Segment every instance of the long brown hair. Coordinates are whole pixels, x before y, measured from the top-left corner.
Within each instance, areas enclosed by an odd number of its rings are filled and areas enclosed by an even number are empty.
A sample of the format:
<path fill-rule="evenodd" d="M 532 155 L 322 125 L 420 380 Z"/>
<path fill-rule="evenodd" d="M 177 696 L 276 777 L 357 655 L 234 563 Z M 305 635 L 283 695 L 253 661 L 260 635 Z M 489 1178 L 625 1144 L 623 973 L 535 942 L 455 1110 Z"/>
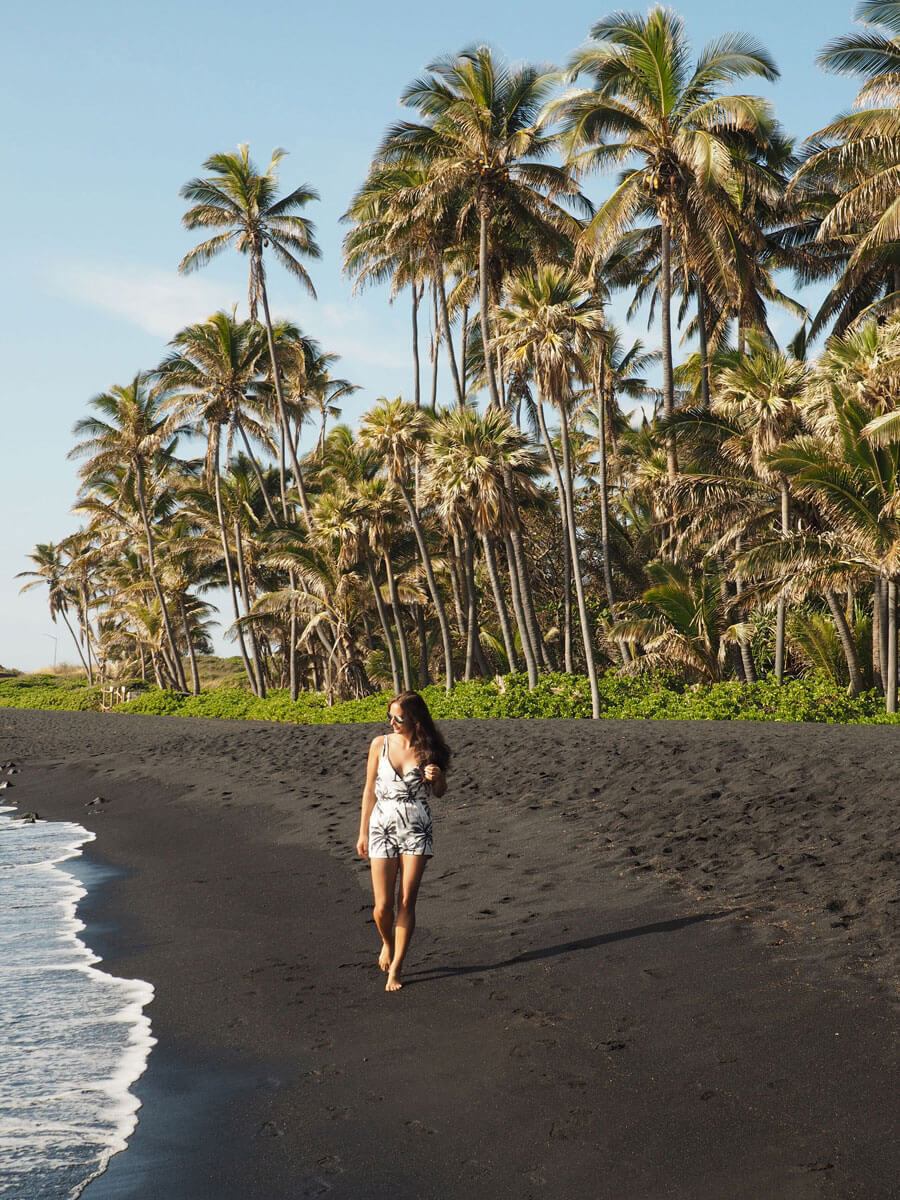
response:
<path fill-rule="evenodd" d="M 407 733 L 411 744 L 416 754 L 417 764 L 421 767 L 433 762 L 443 771 L 447 770 L 452 752 L 436 726 L 425 701 L 419 693 L 412 691 L 406 691 L 397 695 L 389 704 L 389 708 L 395 704 L 399 705 L 407 728 Z"/>

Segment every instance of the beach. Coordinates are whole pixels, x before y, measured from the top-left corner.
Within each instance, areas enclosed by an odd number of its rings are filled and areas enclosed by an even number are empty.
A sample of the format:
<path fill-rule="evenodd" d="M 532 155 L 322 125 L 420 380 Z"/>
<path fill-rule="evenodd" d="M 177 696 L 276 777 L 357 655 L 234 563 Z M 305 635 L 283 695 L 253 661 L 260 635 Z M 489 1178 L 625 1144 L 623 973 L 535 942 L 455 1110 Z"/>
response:
<path fill-rule="evenodd" d="M 376 725 L 320 727 L 2 709 L 0 755 L 21 767 L 7 800 L 48 819 L 77 821 L 97 834 L 84 859 L 104 871 L 82 906 L 87 941 L 113 973 L 149 981 L 156 991 L 148 1012 L 158 1045 L 136 1090 L 144 1105 L 131 1145 L 85 1193 L 86 1200 L 232 1200 L 529 1198 L 688 1200 L 896 1196 L 897 1148 L 898 845 L 900 762 L 893 728 L 708 722 L 443 721 L 454 754 L 446 797 L 435 803 L 435 855 L 423 882 L 417 930 L 400 994 L 384 994 L 366 865 L 354 853 L 366 748 Z"/>

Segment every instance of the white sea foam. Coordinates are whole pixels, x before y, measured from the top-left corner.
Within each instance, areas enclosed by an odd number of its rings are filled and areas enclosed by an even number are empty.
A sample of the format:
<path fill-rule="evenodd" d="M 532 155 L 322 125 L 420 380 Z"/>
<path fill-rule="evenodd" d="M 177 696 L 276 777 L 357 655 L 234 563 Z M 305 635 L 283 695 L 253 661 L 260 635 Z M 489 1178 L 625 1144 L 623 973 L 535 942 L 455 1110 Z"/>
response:
<path fill-rule="evenodd" d="M 74 857 L 94 835 L 77 824 L 39 821 L 32 825 L 11 818 L 9 809 L 0 809 L 0 1199 L 5 1200 L 74 1200 L 105 1167 L 110 1157 L 124 1148 L 137 1123 L 138 1101 L 129 1090 L 144 1071 L 153 1040 L 144 1008 L 153 998 L 153 988 L 143 981 L 118 979 L 97 968 L 98 959 L 78 937 L 84 926 L 75 913 L 85 889 L 60 864 Z"/>

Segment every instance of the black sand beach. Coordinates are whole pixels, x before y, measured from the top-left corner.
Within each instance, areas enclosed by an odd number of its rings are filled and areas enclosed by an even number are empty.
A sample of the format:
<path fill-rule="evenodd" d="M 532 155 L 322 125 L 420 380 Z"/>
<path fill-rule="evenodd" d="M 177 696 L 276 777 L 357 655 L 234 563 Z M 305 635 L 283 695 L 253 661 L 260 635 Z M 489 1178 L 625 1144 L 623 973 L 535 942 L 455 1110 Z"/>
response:
<path fill-rule="evenodd" d="M 436 804 L 436 857 L 426 873 L 404 991 L 385 995 L 365 864 L 354 858 L 363 765 L 373 726 L 292 727 L 253 723 L 0 710 L 0 754 L 22 768 L 5 798 L 50 819 L 73 819 L 98 833 L 86 856 L 111 868 L 84 903 L 90 941 L 114 972 L 150 980 L 157 992 L 149 1013 L 159 1044 L 137 1089 L 145 1105 L 129 1148 L 85 1194 L 87 1200 L 289 1200 L 320 1195 L 342 1200 L 494 1200 L 896 1198 L 900 1166 L 897 1138 L 898 848 L 900 757 L 893 728 L 659 722 L 446 722 L 454 755 L 448 795 Z"/>

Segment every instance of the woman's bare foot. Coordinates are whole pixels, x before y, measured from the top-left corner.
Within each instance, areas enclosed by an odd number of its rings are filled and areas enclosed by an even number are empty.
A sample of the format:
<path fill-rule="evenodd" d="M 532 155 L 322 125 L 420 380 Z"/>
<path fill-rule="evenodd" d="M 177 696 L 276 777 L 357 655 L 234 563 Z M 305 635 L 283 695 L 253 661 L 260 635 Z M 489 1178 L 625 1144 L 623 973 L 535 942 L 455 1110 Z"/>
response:
<path fill-rule="evenodd" d="M 389 971 L 385 991 L 392 992 L 402 989 L 403 985 L 400 976 L 399 970 L 390 969 Z"/>
<path fill-rule="evenodd" d="M 383 945 L 379 956 L 378 963 L 379 967 L 382 972 L 388 972 L 389 970 L 392 958 L 392 951 L 387 945 Z"/>

